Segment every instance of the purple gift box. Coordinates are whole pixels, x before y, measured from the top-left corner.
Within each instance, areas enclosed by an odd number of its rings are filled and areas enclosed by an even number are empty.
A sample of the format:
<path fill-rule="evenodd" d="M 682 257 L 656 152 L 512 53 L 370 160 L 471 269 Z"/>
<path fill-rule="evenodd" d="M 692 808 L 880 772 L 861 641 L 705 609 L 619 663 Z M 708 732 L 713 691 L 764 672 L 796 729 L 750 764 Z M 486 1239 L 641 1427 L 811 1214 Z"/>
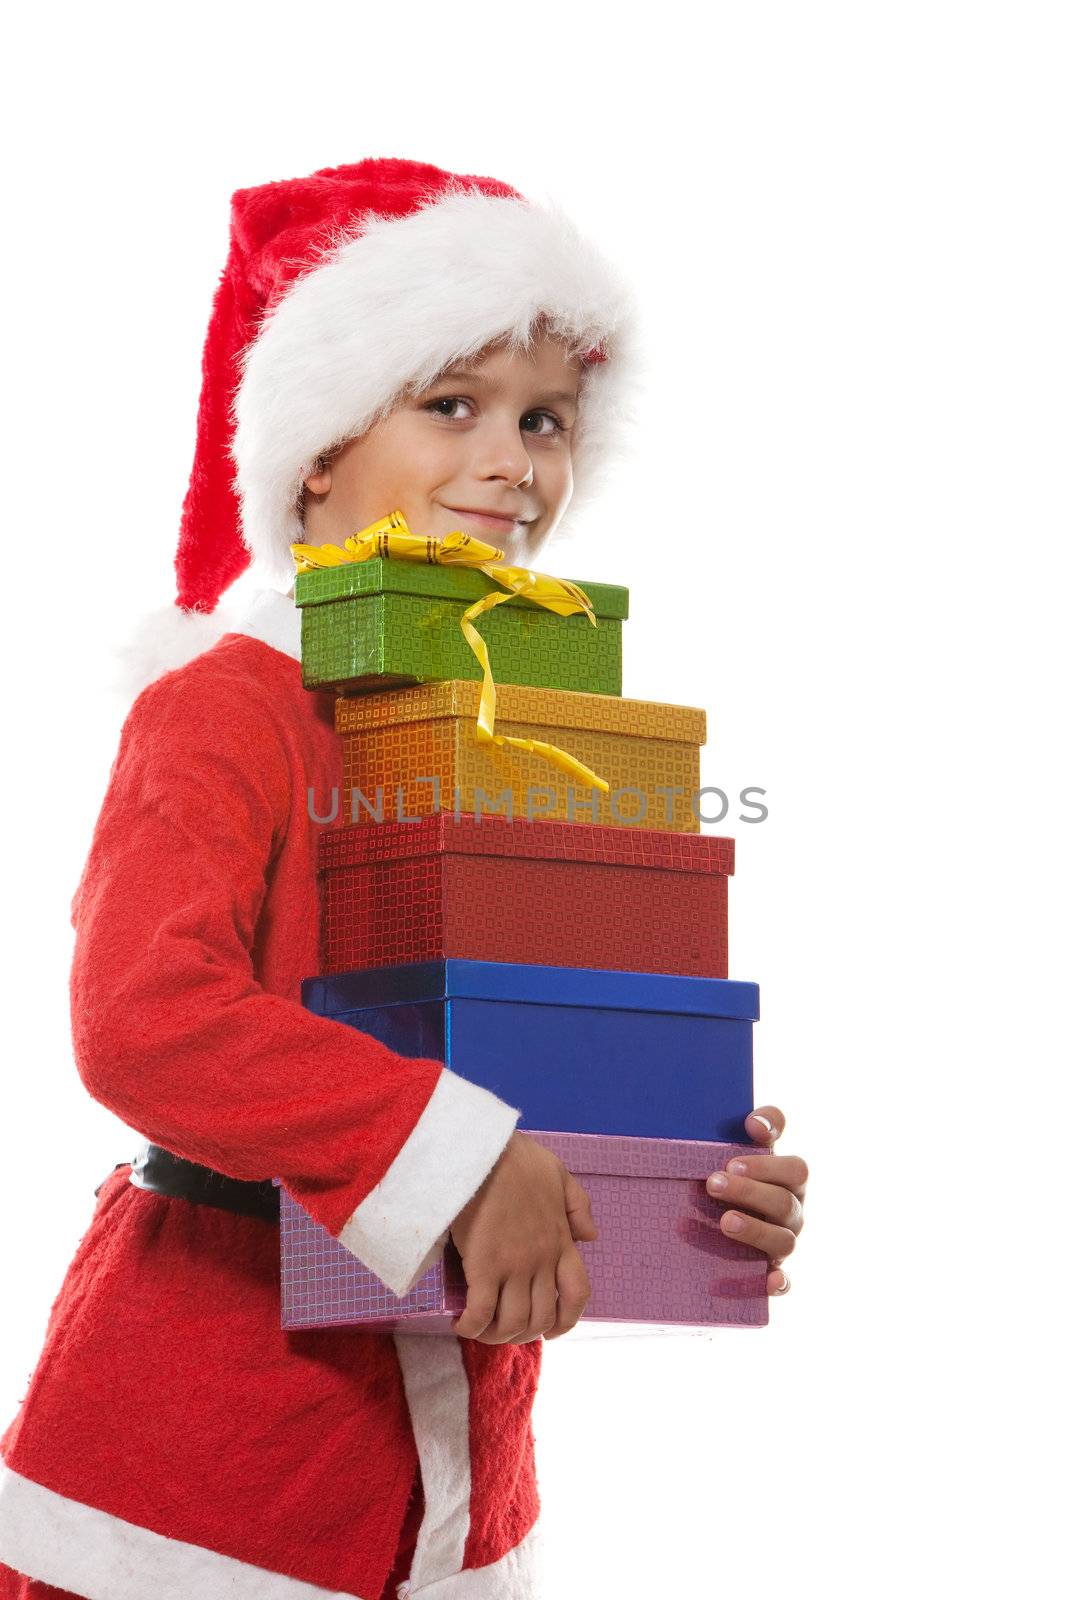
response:
<path fill-rule="evenodd" d="M 718 1223 L 727 1207 L 707 1194 L 707 1176 L 758 1147 L 734 1143 L 524 1130 L 556 1154 L 588 1192 L 599 1238 L 578 1244 L 593 1290 L 578 1326 L 590 1322 L 662 1325 L 760 1327 L 768 1323 L 767 1256 L 724 1235 Z M 466 1287 L 461 1260 L 449 1238 L 442 1258 L 400 1299 L 293 1200 L 281 1186 L 282 1327 L 292 1329 L 357 1324 L 408 1333 L 447 1334 L 466 1304 Z"/>

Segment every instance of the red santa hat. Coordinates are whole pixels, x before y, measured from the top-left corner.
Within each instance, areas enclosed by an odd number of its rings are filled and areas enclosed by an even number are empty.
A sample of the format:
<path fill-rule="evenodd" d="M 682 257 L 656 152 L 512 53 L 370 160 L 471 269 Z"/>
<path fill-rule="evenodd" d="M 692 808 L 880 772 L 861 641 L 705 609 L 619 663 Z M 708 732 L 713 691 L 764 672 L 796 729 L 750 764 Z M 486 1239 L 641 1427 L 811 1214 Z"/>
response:
<path fill-rule="evenodd" d="M 229 256 L 215 295 L 205 347 L 195 453 L 175 562 L 178 590 L 168 629 L 155 617 L 143 632 L 153 660 L 137 662 L 141 682 L 207 647 L 225 623 L 211 617 L 223 592 L 251 564 L 260 586 L 286 592 L 294 579 L 290 544 L 302 540 L 300 497 L 304 479 L 319 457 L 365 431 L 404 388 L 432 382 L 442 369 L 503 337 L 523 344 L 537 325 L 547 327 L 583 360 L 579 413 L 572 436 L 574 488 L 567 524 L 591 497 L 621 443 L 636 367 L 631 296 L 621 277 L 554 203 L 533 203 L 503 181 L 453 174 L 427 163 L 397 158 L 373 158 L 239 191 L 233 196 Z"/>

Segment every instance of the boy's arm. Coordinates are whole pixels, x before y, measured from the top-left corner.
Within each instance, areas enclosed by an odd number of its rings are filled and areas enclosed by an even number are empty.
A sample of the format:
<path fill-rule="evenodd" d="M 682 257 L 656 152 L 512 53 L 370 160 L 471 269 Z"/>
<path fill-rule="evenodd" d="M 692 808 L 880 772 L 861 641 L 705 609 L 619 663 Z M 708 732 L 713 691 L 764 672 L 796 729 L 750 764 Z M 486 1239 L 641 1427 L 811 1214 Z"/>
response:
<path fill-rule="evenodd" d="M 245 1180 L 279 1176 L 304 1207 L 400 1296 L 440 1257 L 450 1224 L 491 1171 L 516 1126 L 520 1111 L 433 1060 L 404 1058 L 364 1033 L 308 1012 L 297 1002 L 268 992 L 255 980 L 252 953 L 271 855 L 291 819 L 290 775 L 280 733 L 267 714 L 244 702 L 225 713 L 209 673 L 187 669 L 167 676 L 142 693 L 127 718 L 71 915 L 77 934 L 71 974 L 71 1012 L 76 1063 L 88 1091 L 130 1126 L 177 1155 Z"/>

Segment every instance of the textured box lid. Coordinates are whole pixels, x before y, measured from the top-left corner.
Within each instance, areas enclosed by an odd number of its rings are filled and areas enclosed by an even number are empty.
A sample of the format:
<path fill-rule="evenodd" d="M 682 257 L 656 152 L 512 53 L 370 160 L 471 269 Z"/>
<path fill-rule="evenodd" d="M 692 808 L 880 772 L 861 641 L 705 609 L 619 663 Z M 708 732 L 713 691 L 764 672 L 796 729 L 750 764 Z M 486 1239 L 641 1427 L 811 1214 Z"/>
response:
<path fill-rule="evenodd" d="M 721 836 L 683 833 L 624 825 L 614 826 L 518 817 L 488 812 L 479 815 L 442 810 L 414 820 L 359 823 L 326 831 L 319 837 L 318 868 L 321 873 L 341 867 L 444 854 L 493 855 L 730 875 L 734 873 L 735 840 Z"/>
<path fill-rule="evenodd" d="M 496 721 L 584 729 L 703 745 L 706 741 L 707 718 L 704 709 L 597 694 L 502 683 L 496 685 Z M 354 733 L 381 726 L 458 716 L 476 720 L 481 689 L 481 681 L 453 679 L 382 692 L 338 697 L 335 710 L 335 726 L 337 733 Z"/>
<path fill-rule="evenodd" d="M 576 1175 L 600 1175 L 636 1177 L 697 1179 L 703 1182 L 715 1171 L 724 1170 L 729 1159 L 767 1152 L 762 1146 L 747 1144 L 575 1133 L 522 1128 L 522 1132 L 546 1146 Z M 282 1187 L 282 1180 L 276 1176 L 271 1180 L 274 1187 Z"/>
<path fill-rule="evenodd" d="M 601 969 L 448 958 L 304 979 L 302 986 L 302 1003 L 321 1017 L 382 1005 L 462 998 L 709 1016 L 728 1020 L 757 1021 L 759 1016 L 759 986 L 753 982 Z"/>
<path fill-rule="evenodd" d="M 432 564 L 379 557 L 295 575 L 295 603 L 300 607 L 386 592 L 421 595 L 471 603 L 490 593 L 505 592 L 500 585 L 478 569 L 446 564 Z M 598 619 L 625 619 L 628 615 L 628 588 L 573 579 L 587 595 Z M 507 606 L 544 611 L 543 607 L 525 596 L 514 596 Z M 590 626 L 588 620 L 579 614 L 576 619 L 584 626 Z"/>
<path fill-rule="evenodd" d="M 762 1147 L 700 1141 L 521 1129 L 553 1152 L 573 1174 L 665 1179 L 698 1179 L 703 1182 L 715 1171 L 724 1169 L 727 1160 L 750 1153 L 762 1153 Z"/>

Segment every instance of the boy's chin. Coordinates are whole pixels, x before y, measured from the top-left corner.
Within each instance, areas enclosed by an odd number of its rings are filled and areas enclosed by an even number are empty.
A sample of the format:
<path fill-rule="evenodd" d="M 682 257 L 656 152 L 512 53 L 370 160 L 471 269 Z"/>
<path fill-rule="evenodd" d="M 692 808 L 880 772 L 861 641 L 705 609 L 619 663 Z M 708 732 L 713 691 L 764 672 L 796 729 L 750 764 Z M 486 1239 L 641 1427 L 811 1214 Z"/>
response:
<path fill-rule="evenodd" d="M 551 528 L 545 527 L 539 520 L 525 526 L 520 534 L 508 541 L 505 547 L 505 552 L 512 564 L 529 566 L 533 565 L 539 553 L 545 548 L 551 533 Z"/>

